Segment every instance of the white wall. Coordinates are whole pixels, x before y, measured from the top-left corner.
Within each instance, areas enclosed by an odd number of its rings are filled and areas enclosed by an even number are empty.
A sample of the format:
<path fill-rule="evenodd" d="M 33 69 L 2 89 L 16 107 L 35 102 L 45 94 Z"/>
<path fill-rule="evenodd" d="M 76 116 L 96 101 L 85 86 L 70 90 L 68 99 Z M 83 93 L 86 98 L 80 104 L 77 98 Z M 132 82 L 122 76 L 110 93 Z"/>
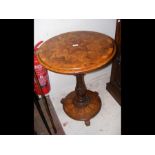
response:
<path fill-rule="evenodd" d="M 56 35 L 66 32 L 78 30 L 86 30 L 95 31 L 99 32 L 104 33 L 114 38 L 115 34 L 116 22 L 116 20 L 112 19 L 108 20 L 100 19 L 83 19 L 63 20 L 57 20 L 51 19 L 53 20 L 41 19 L 42 20 L 37 19 L 36 21 L 35 19 L 34 32 L 35 36 L 34 37 L 34 42 L 35 44 L 41 40 L 45 41 L 50 38 Z M 52 89 L 51 90 L 50 95 L 52 96 L 57 94 L 58 93 L 63 93 L 64 90 L 69 88 L 73 90 L 75 86 L 75 77 L 70 75 L 64 75 L 51 72 L 49 72 L 50 81 Z M 85 78 L 86 83 L 87 83 L 93 79 L 98 76 L 104 75 L 104 73 L 112 71 L 111 70 L 111 65 L 108 66 L 98 71 L 93 72 L 86 75 Z"/>

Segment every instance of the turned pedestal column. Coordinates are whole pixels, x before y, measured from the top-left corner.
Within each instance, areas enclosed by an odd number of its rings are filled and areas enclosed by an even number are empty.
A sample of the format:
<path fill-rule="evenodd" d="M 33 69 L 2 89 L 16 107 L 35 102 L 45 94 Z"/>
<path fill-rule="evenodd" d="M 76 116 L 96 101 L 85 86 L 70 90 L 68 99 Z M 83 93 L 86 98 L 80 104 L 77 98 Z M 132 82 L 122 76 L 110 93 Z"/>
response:
<path fill-rule="evenodd" d="M 105 66 L 114 56 L 116 52 L 116 46 L 114 40 L 108 36 L 97 32 L 87 31 L 73 31 L 75 32 L 70 32 L 58 35 L 50 39 L 43 43 L 37 52 L 38 59 L 43 66 L 49 70 L 58 73 L 72 75 L 76 75 L 76 83 L 75 90 L 70 93 L 64 98 L 61 101 L 64 110 L 67 115 L 73 119 L 81 121 L 84 121 L 87 126 L 90 125 L 90 119 L 96 115 L 100 111 L 101 105 L 101 101 L 99 96 L 97 92 L 93 92 L 87 89 L 84 80 L 84 74 L 100 68 Z"/>
<path fill-rule="evenodd" d="M 85 123 L 87 126 L 90 125 L 90 119 L 96 115 L 100 110 L 101 106 L 101 101 L 99 97 L 97 92 L 93 92 L 89 90 L 87 90 L 84 80 L 84 76 L 83 74 L 79 74 L 77 75 L 76 76 L 76 84 L 75 91 L 72 92 L 67 95 L 66 98 L 62 99 L 61 101 L 63 104 L 63 108 L 67 115 L 76 120 L 86 121 L 85 122 Z"/>

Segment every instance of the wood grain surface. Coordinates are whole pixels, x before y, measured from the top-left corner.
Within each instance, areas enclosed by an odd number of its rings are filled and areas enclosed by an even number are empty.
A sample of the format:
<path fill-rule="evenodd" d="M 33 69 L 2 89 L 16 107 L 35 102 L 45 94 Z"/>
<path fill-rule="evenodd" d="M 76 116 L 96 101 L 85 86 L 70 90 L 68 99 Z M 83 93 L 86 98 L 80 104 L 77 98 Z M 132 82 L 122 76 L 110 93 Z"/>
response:
<path fill-rule="evenodd" d="M 96 32 L 88 31 L 76 31 L 72 32 L 68 32 L 63 34 L 61 34 L 50 39 L 43 43 L 37 52 L 37 56 L 41 64 L 46 68 L 54 72 L 65 74 L 76 74 L 89 72 L 96 69 L 101 67 L 106 64 L 112 59 L 115 54 L 116 50 L 116 46 L 113 39 L 108 36 L 107 35 Z"/>
<path fill-rule="evenodd" d="M 75 90 L 69 94 L 64 98 L 61 101 L 63 105 L 63 108 L 67 115 L 76 120 L 85 121 L 85 123 L 88 127 L 90 124 L 90 119 L 96 115 L 100 111 L 101 105 L 101 101 L 99 97 L 97 92 L 94 92 L 87 90 L 84 80 L 84 74 L 102 67 L 108 63 L 114 56 L 116 52 L 116 45 L 113 39 L 106 35 L 97 32 L 87 31 L 73 31 L 75 32 L 70 32 L 58 35 L 50 39 L 43 43 L 37 52 L 38 59 L 43 66 L 49 70 L 55 72 L 65 74 L 71 74 L 76 75 L 76 85 Z"/>
<path fill-rule="evenodd" d="M 67 115 L 76 120 L 84 121 L 88 121 L 93 117 L 100 111 L 101 107 L 101 101 L 99 96 L 97 95 L 99 94 L 88 90 L 86 95 L 88 96 L 90 100 L 89 100 L 88 104 L 84 104 L 83 106 L 77 106 L 76 102 L 75 104 L 76 92 L 74 91 L 68 94 L 64 100 L 62 100 L 63 104 L 63 108 Z"/>

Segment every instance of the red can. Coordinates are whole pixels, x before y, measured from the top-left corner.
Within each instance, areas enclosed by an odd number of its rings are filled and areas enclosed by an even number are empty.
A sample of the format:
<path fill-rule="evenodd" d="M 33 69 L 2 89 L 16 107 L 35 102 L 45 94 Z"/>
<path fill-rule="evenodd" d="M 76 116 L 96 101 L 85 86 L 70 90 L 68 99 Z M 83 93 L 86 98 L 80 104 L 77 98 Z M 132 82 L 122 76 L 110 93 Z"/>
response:
<path fill-rule="evenodd" d="M 34 69 L 36 73 L 36 75 L 38 79 L 43 92 L 45 94 L 49 93 L 50 89 L 51 89 L 49 79 L 48 73 L 46 69 L 40 64 L 38 60 L 35 52 L 38 50 L 38 46 L 44 41 L 41 41 L 37 43 L 34 48 Z M 40 90 L 40 88 L 37 83 L 36 79 L 34 77 L 34 90 L 36 94 L 40 95 L 42 94 Z"/>

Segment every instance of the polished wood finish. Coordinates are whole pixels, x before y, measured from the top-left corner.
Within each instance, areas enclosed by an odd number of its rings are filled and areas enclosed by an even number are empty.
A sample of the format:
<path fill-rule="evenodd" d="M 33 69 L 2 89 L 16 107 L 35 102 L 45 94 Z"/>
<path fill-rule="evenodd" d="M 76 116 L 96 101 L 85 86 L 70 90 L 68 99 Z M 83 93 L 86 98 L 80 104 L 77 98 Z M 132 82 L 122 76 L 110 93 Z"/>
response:
<path fill-rule="evenodd" d="M 73 31 L 75 32 L 70 32 L 59 35 L 48 40 L 43 44 L 41 46 L 37 52 L 37 56 L 41 64 L 46 68 L 54 72 L 65 74 L 69 74 L 76 75 L 76 85 L 75 90 L 69 94 L 63 99 L 61 101 L 63 104 L 63 108 L 67 115 L 76 120 L 85 121 L 86 126 L 90 125 L 90 119 L 96 115 L 100 111 L 101 105 L 101 101 L 99 97 L 97 92 L 88 91 L 84 82 L 84 74 L 86 73 L 100 68 L 107 64 L 113 57 L 116 51 L 116 46 L 114 40 L 108 36 L 97 32 L 87 31 Z"/>
<path fill-rule="evenodd" d="M 117 102 L 121 105 L 121 20 L 117 20 L 116 28 L 115 41 L 117 45 L 117 53 L 115 58 L 112 64 L 112 71 L 110 81 L 107 85 L 107 89 Z"/>
<path fill-rule="evenodd" d="M 87 90 L 84 80 L 84 75 L 82 74 L 78 74 L 80 75 L 76 75 L 76 81 L 77 81 L 75 89 L 76 96 L 75 100 L 75 104 L 77 104 L 77 106 L 82 106 L 87 104 L 89 100 L 89 97 L 87 95 Z"/>
<path fill-rule="evenodd" d="M 37 52 L 37 55 L 40 62 L 43 65 L 48 69 L 55 72 L 66 74 L 76 74 L 89 72 L 96 69 L 101 67 L 106 64 L 112 59 L 115 54 L 115 45 L 113 39 L 108 36 L 107 35 L 96 32 L 86 31 L 77 31 L 73 32 L 70 32 L 59 35 L 48 40 L 44 43 L 41 46 Z"/>
<path fill-rule="evenodd" d="M 96 115 L 100 110 L 101 106 L 101 101 L 99 97 L 97 92 L 93 92 L 88 90 L 87 89 L 84 82 L 84 75 L 82 74 L 78 74 L 80 75 L 76 75 L 77 85 L 76 83 L 75 91 L 72 92 L 67 95 L 66 98 L 62 99 L 61 101 L 63 105 L 64 110 L 67 114 L 67 115 L 76 120 L 86 121 L 85 122 L 86 126 L 89 126 L 90 124 L 90 119 Z"/>

